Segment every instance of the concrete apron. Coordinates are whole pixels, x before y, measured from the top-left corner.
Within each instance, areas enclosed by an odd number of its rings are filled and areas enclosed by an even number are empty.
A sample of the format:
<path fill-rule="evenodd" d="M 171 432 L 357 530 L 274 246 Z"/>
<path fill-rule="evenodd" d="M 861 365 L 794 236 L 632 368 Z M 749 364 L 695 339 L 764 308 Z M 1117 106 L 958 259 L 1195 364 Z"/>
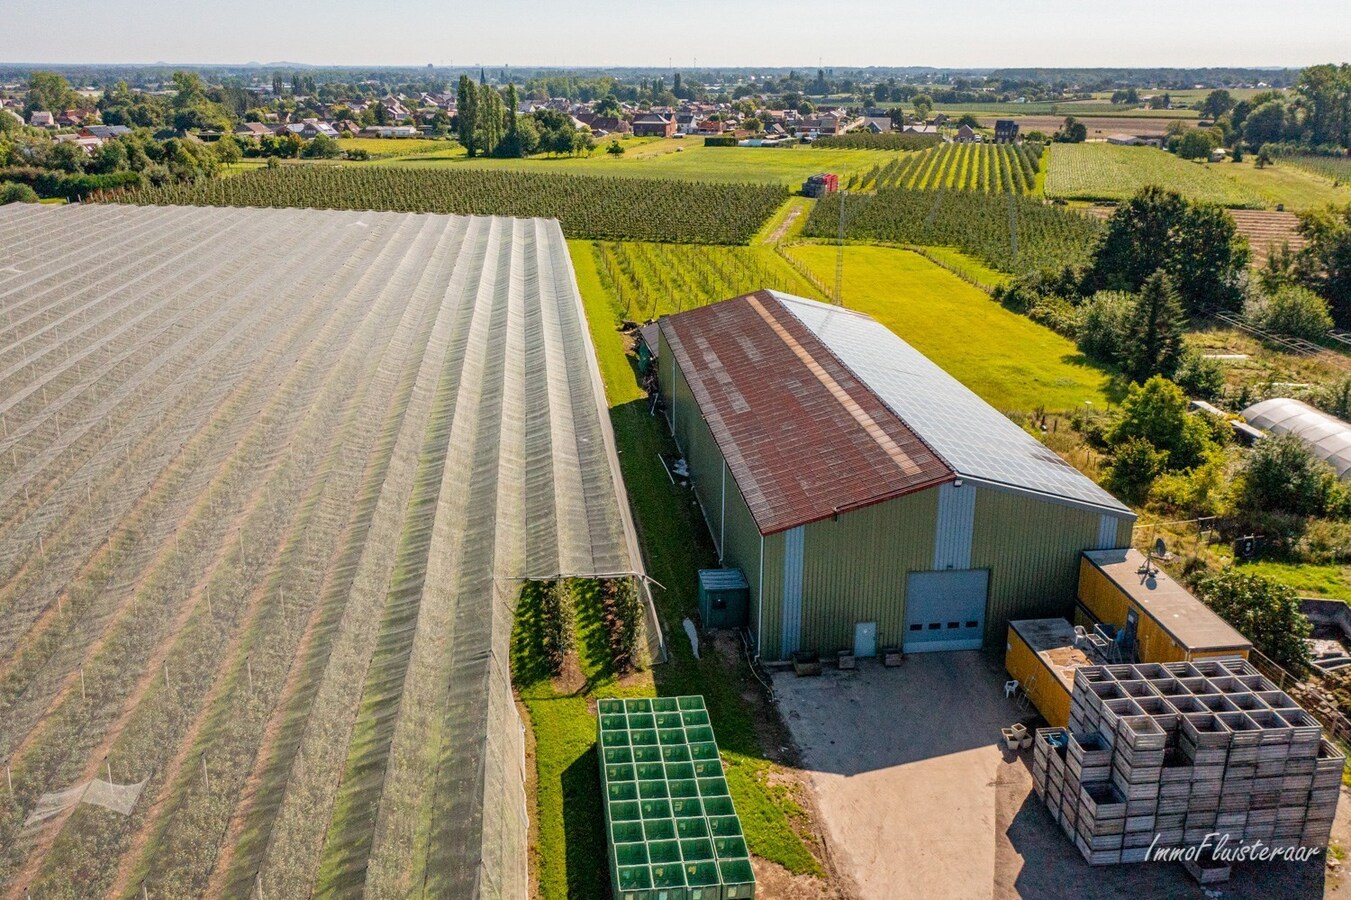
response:
<path fill-rule="evenodd" d="M 1017 710 L 1002 697 L 1002 674 L 990 659 L 977 652 L 912 654 L 900 668 L 890 669 L 865 661 L 855 673 L 829 669 L 819 678 L 796 678 L 791 672 L 775 674 L 774 684 L 780 708 L 802 753 L 833 855 L 858 886 L 860 898 L 884 900 L 900 897 L 979 898 L 992 896 L 995 877 L 996 821 L 996 776 L 1004 754 L 998 745 L 999 728 L 1015 720 Z"/>

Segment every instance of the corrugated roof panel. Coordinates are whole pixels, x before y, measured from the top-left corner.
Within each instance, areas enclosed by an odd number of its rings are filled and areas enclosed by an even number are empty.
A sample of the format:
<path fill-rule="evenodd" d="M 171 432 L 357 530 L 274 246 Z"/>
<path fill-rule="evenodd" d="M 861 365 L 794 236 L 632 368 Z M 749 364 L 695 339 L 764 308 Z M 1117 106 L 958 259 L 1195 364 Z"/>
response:
<path fill-rule="evenodd" d="M 769 292 L 948 464 L 963 477 L 986 482 L 992 486 L 1033 493 L 1049 499 L 1131 516 L 1130 509 L 877 321 L 865 315 L 837 307 L 777 292 Z"/>
<path fill-rule="evenodd" d="M 661 319 L 662 330 L 761 533 L 770 534 L 953 479 L 954 475 L 941 459 L 803 326 L 765 291 Z"/>

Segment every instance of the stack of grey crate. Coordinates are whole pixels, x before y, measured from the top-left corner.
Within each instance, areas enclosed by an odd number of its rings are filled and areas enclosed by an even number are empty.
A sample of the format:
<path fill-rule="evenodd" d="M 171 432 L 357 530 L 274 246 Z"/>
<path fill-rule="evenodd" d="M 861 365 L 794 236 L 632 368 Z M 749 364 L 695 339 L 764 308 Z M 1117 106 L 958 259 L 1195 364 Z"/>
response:
<path fill-rule="evenodd" d="M 1345 758 L 1322 734 L 1321 724 L 1243 659 L 1237 657 L 1186 662 L 1080 667 L 1075 674 L 1068 727 L 1037 730 L 1033 763 L 1034 787 L 1052 814 L 1091 865 L 1144 862 L 1151 847 L 1200 847 L 1208 836 L 1227 835 L 1231 846 L 1259 842 L 1271 848 L 1326 847 L 1332 828 Z"/>

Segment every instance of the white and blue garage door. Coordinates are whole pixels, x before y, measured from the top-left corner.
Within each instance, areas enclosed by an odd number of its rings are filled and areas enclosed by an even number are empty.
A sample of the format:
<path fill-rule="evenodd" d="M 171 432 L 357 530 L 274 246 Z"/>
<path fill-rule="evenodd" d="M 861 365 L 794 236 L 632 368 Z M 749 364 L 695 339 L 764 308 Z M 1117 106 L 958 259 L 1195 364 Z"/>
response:
<path fill-rule="evenodd" d="M 983 642 L 988 590 L 989 571 L 985 569 L 965 569 L 910 573 L 907 584 L 904 652 L 914 652 L 981 649 Z"/>

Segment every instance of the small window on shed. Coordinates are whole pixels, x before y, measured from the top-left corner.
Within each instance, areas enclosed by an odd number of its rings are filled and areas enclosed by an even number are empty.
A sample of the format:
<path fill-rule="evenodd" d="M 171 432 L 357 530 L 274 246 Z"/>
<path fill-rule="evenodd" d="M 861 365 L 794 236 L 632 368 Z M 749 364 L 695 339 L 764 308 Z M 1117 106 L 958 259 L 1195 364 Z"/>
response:
<path fill-rule="evenodd" d="M 915 632 L 922 631 L 924 627 L 920 624 L 912 624 L 908 627 L 910 631 Z"/>
<path fill-rule="evenodd" d="M 966 622 L 966 628 L 975 628 L 979 627 L 979 622 L 972 620 Z"/>
<path fill-rule="evenodd" d="M 928 623 L 928 630 L 939 630 L 943 627 L 941 622 Z"/>
<path fill-rule="evenodd" d="M 961 627 L 961 622 L 947 622 L 947 629 L 957 629 Z"/>

